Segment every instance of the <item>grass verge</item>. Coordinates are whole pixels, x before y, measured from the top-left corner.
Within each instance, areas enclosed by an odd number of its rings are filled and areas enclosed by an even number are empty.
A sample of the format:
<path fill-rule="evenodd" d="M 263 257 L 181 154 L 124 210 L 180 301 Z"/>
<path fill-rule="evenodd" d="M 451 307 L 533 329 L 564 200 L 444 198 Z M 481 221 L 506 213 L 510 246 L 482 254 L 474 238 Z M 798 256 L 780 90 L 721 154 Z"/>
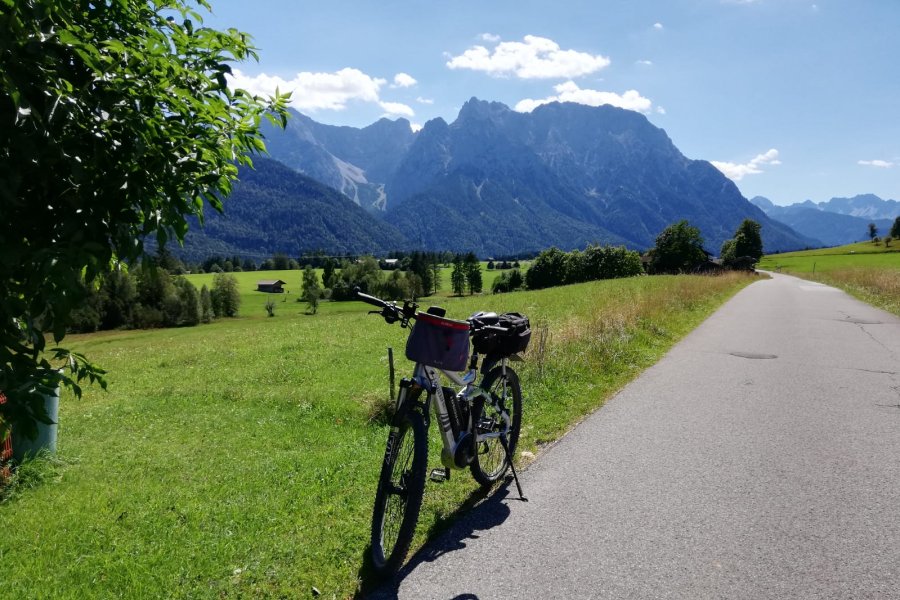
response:
<path fill-rule="evenodd" d="M 0 563 L 3 567 L 3 590 L 10 598 L 153 597 L 179 598 L 310 597 L 315 586 L 323 597 L 350 597 L 364 585 L 363 557 L 367 547 L 371 506 L 387 429 L 368 418 L 372 402 L 387 394 L 386 347 L 393 346 L 401 374 L 411 367 L 401 356 L 407 332 L 366 314 L 366 305 L 325 305 L 316 317 L 299 314 L 226 320 L 209 326 L 161 331 L 112 332 L 73 337 L 69 344 L 110 370 L 110 393 L 88 390 L 81 402 L 65 398 L 60 410 L 59 456 L 62 461 L 36 488 L 17 487 L 16 497 L 0 505 Z M 600 405 L 753 278 L 733 274 L 720 277 L 641 277 L 494 296 L 439 300 L 453 317 L 462 318 L 478 309 L 528 313 L 536 330 L 528 360 L 520 367 L 525 398 L 521 450 L 535 453 Z M 442 528 L 457 511 L 478 501 L 475 482 L 463 472 L 442 486 L 428 485 L 415 546 Z M 439 441 L 432 430 L 430 464 L 439 463 Z"/>

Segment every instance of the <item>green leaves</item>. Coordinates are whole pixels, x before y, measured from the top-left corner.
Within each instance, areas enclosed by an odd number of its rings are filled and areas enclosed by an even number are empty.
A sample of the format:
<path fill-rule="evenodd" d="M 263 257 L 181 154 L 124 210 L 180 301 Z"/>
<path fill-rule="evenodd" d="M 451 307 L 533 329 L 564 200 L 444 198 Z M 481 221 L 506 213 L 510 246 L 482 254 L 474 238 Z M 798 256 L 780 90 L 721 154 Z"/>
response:
<path fill-rule="evenodd" d="M 682 273 L 690 272 L 706 261 L 706 255 L 703 248 L 704 241 L 698 228 L 690 225 L 688 221 L 682 220 L 667 227 L 656 239 L 656 246 L 650 251 L 652 271 L 659 273 L 665 272 Z"/>
<path fill-rule="evenodd" d="M 266 152 L 258 126 L 263 115 L 285 124 L 287 96 L 263 98 L 226 87 L 233 62 L 257 56 L 246 35 L 235 30 L 219 31 L 203 26 L 195 5 L 208 10 L 207 2 L 118 0 L 87 6 L 43 0 L 2 0 L 4 32 L 0 37 L 0 239 L 0 299 L 0 339 L 0 388 L 11 400 L 0 415 L 7 424 L 13 420 L 26 430 L 37 414 L 29 408 L 29 394 L 57 367 L 41 358 L 46 333 L 58 342 L 64 338 L 72 312 L 83 299 L 82 277 L 90 281 L 109 272 L 112 255 L 124 261 L 136 261 L 143 255 L 143 237 L 153 233 L 161 243 L 185 238 L 188 213 L 202 217 L 204 201 L 219 211 L 237 173 L 235 163 L 249 164 L 249 155 Z M 80 380 L 98 381 L 99 371 L 80 357 L 75 357 L 67 384 L 80 393 Z"/>

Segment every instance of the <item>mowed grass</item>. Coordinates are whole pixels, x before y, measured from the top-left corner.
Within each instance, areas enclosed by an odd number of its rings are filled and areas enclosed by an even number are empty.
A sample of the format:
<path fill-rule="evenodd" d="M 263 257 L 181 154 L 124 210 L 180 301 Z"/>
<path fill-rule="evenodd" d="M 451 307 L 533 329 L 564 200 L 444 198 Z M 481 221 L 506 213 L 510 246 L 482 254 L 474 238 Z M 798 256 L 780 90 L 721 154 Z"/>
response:
<path fill-rule="evenodd" d="M 894 240 L 890 247 L 864 242 L 838 247 L 765 256 L 758 265 L 760 269 L 790 273 L 841 288 L 858 298 L 900 316 L 900 241 Z"/>
<path fill-rule="evenodd" d="M 326 303 L 315 317 L 296 313 L 267 318 L 259 315 L 177 330 L 114 332 L 72 337 L 66 341 L 109 370 L 109 393 L 90 388 L 80 402 L 64 396 L 60 412 L 59 465 L 45 482 L 0 506 L 0 568 L 5 598 L 150 597 L 154 598 L 311 597 L 314 586 L 326 598 L 351 596 L 370 584 L 364 568 L 374 492 L 387 433 L 386 426 L 370 420 L 371 408 L 388 394 L 386 347 L 393 346 L 401 375 L 412 367 L 403 357 L 407 331 L 366 314 L 368 305 Z M 526 363 L 518 363 L 525 398 L 521 450 L 535 453 L 601 404 L 754 277 L 732 274 L 725 276 L 642 277 L 502 295 L 440 300 L 451 317 L 462 318 L 477 310 L 518 311 L 530 315 L 535 332 Z M 415 545 L 420 546 L 462 507 L 480 498 L 468 472 L 457 472 L 448 484 L 428 485 Z M 430 467 L 439 465 L 439 442 L 432 428 Z"/>

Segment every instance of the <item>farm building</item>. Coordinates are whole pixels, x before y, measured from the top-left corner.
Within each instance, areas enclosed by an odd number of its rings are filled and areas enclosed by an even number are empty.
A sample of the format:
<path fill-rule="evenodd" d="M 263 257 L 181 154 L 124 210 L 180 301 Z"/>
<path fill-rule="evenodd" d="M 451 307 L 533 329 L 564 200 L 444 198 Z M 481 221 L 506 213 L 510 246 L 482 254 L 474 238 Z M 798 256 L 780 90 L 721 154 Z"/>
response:
<path fill-rule="evenodd" d="M 283 286 L 287 282 L 280 280 L 259 280 L 257 283 L 257 291 L 269 293 L 283 293 L 284 291 Z"/>

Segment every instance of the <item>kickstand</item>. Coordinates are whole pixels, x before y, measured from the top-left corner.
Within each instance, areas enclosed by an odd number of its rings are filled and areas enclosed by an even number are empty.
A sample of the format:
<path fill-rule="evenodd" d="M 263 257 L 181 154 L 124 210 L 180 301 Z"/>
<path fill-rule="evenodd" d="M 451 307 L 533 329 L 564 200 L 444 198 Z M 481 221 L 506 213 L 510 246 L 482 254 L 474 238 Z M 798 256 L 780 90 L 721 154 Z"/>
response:
<path fill-rule="evenodd" d="M 512 471 L 513 476 L 521 501 L 526 502 L 529 500 L 524 495 L 519 481 L 517 475 L 509 449 L 508 442 L 505 435 L 500 435 L 499 439 L 505 452 L 507 461 Z"/>

